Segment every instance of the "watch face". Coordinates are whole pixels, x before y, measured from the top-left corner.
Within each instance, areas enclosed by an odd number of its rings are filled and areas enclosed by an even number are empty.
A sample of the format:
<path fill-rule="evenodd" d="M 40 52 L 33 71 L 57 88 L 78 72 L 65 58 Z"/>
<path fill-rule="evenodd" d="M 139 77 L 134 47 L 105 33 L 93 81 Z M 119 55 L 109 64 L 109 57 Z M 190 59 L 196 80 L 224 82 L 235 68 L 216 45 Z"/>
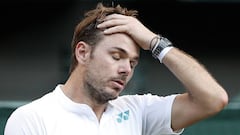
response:
<path fill-rule="evenodd" d="M 161 51 L 165 48 L 169 46 L 172 46 L 172 44 L 167 38 L 161 37 L 160 41 L 157 45 L 157 46 L 152 52 L 153 57 L 157 59 Z"/>
<path fill-rule="evenodd" d="M 160 45 L 159 46 L 160 42 L 152 53 L 153 57 L 156 59 L 157 59 L 159 55 L 162 50 L 161 46 Z"/>
<path fill-rule="evenodd" d="M 163 49 L 172 44 L 168 39 L 163 37 L 162 39 L 161 37 L 159 44 L 162 48 Z"/>

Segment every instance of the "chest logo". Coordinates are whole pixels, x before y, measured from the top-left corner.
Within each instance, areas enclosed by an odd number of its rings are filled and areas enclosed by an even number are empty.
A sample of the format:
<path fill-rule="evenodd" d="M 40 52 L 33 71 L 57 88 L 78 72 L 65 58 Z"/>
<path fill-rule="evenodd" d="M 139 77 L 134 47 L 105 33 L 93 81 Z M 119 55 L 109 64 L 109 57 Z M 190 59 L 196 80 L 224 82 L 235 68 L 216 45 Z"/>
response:
<path fill-rule="evenodd" d="M 123 123 L 121 122 L 125 121 L 129 119 L 129 110 L 122 112 L 117 115 L 117 122 L 119 123 Z"/>

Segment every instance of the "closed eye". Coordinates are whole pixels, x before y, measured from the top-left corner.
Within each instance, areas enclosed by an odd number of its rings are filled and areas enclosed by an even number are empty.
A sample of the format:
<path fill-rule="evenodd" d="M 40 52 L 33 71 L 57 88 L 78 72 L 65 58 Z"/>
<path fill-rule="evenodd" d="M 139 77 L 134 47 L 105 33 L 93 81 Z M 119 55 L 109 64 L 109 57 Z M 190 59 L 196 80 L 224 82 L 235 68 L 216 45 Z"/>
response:
<path fill-rule="evenodd" d="M 120 60 L 121 58 L 120 54 L 118 53 L 113 53 L 112 56 L 113 59 L 116 60 Z"/>
<path fill-rule="evenodd" d="M 130 65 L 132 69 L 136 67 L 137 66 L 139 57 L 137 56 L 131 58 L 130 59 L 128 54 L 124 49 L 120 48 L 111 48 L 110 52 L 111 56 L 114 60 L 118 61 L 122 59 L 126 59 L 130 60 L 129 63 L 130 61 Z"/>

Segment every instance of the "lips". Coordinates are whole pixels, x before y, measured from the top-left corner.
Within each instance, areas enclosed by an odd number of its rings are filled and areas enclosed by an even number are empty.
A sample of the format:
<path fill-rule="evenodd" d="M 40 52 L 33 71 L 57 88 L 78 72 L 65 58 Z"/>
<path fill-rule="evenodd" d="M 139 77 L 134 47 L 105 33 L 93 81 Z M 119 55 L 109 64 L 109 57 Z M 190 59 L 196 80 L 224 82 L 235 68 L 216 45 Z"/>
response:
<path fill-rule="evenodd" d="M 120 79 L 114 79 L 113 81 L 112 79 L 114 87 L 116 87 L 120 89 L 123 89 L 125 85 L 125 81 L 124 81 Z"/>

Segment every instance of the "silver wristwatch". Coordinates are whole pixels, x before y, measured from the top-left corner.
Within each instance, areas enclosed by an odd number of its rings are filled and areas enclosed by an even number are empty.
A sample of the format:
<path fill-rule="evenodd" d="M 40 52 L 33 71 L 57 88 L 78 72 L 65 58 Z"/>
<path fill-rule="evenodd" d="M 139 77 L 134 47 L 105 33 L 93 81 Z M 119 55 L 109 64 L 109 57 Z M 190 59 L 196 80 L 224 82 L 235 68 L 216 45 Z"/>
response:
<path fill-rule="evenodd" d="M 162 50 L 167 47 L 172 46 L 172 44 L 168 39 L 164 37 L 160 37 L 160 41 L 153 47 L 152 52 L 152 56 L 156 59 L 158 59 L 158 57 Z"/>

